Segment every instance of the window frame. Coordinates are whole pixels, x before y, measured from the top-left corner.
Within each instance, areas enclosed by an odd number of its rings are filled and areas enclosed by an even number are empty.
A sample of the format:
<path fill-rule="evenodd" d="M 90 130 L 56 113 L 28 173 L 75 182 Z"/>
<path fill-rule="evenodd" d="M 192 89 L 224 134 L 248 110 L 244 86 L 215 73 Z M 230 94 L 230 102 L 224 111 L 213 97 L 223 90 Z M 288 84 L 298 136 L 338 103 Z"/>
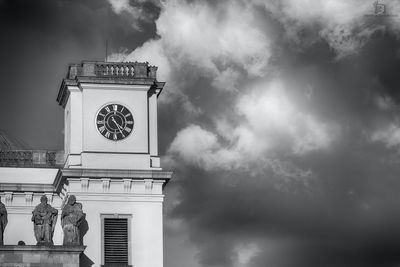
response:
<path fill-rule="evenodd" d="M 106 267 L 110 266 L 109 264 L 105 265 L 105 257 L 104 244 L 105 246 L 104 237 L 105 236 L 104 229 L 104 218 L 123 219 L 127 219 L 127 223 L 128 247 L 128 265 L 125 266 L 127 267 L 131 267 L 132 265 L 132 257 L 131 252 L 132 248 L 131 237 L 131 225 L 132 215 L 130 214 L 100 214 L 101 226 L 101 267 Z"/>

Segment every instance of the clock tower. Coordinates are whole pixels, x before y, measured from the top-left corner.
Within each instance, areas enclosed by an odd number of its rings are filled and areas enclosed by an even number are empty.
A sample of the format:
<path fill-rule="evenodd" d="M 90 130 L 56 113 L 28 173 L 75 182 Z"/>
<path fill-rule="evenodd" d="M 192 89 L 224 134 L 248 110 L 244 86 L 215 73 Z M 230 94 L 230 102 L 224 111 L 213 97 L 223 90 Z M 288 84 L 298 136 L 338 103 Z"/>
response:
<path fill-rule="evenodd" d="M 63 80 L 57 100 L 65 109 L 65 143 L 64 148 L 66 159 L 65 168 L 94 168 L 155 170 L 160 169 L 160 161 L 158 156 L 157 123 L 157 98 L 160 94 L 165 83 L 156 81 L 157 67 L 148 65 L 148 63 L 137 63 L 84 62 L 80 64 L 74 64 L 69 66 L 67 78 Z"/>
<path fill-rule="evenodd" d="M 80 266 L 126 266 L 145 267 L 163 267 L 163 231 L 162 218 L 163 188 L 173 174 L 162 170 L 158 153 L 157 100 L 165 84 L 156 80 L 157 67 L 145 63 L 133 62 L 126 63 L 94 62 L 85 61 L 78 64 L 69 65 L 67 76 L 62 82 L 57 99 L 58 103 L 64 108 L 65 133 L 64 152 L 64 166 L 59 170 L 56 179 L 62 204 L 66 201 L 70 195 L 75 195 L 78 202 L 82 203 L 86 217 L 87 227 L 83 231 L 83 243 L 87 246 L 84 259 L 87 261 Z"/>

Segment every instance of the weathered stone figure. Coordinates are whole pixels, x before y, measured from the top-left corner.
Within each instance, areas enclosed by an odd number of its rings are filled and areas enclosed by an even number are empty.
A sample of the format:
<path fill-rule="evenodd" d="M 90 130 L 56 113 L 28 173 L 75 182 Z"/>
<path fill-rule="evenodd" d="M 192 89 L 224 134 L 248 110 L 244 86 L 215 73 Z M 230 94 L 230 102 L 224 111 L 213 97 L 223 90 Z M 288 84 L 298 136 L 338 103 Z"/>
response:
<path fill-rule="evenodd" d="M 53 245 L 53 240 L 52 240 L 57 218 L 58 211 L 54 208 L 47 204 L 48 198 L 44 195 L 40 198 L 41 203 L 36 206 L 32 213 L 32 220 L 34 224 L 34 229 L 35 237 L 37 241 L 37 245 Z"/>
<path fill-rule="evenodd" d="M 1 196 L 0 198 L 0 245 L 4 245 L 4 235 L 5 227 L 7 226 L 8 220 L 7 216 L 7 211 L 5 206 L 1 201 Z"/>
<path fill-rule="evenodd" d="M 80 245 L 80 236 L 79 227 L 81 223 L 85 217 L 85 215 L 82 210 L 82 204 L 77 202 L 76 203 L 76 198 L 74 195 L 70 195 L 67 202 L 62 211 L 61 219 L 61 223 L 63 230 L 64 234 L 63 245 Z"/>

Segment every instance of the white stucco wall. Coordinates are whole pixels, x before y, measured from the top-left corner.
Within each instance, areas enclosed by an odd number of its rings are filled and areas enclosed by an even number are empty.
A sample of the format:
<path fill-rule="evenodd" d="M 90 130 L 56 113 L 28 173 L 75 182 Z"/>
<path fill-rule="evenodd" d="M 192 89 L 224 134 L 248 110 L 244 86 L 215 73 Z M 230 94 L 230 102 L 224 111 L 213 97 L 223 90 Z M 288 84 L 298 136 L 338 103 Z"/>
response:
<path fill-rule="evenodd" d="M 141 169 L 159 168 L 159 164 L 151 164 L 149 155 L 158 156 L 157 141 L 157 97 L 155 94 L 151 96 L 149 101 L 147 93 L 151 86 L 136 85 L 95 84 L 85 83 L 78 86 L 69 86 L 70 95 L 65 108 L 65 124 L 66 136 L 65 141 L 66 167 L 79 168 L 107 168 L 116 169 L 120 168 Z M 112 141 L 105 138 L 98 132 L 96 125 L 96 117 L 99 110 L 105 105 L 112 103 L 117 103 L 123 105 L 130 110 L 133 115 L 134 121 L 134 125 L 132 133 L 125 139 L 118 141 Z M 118 154 L 136 154 L 134 162 L 128 157 L 123 161 Z M 104 161 L 104 156 L 111 156 L 110 160 Z"/>
<path fill-rule="evenodd" d="M 58 169 L 44 168 L 14 168 L 2 167 L 0 170 L 0 181 L 2 188 L 6 188 L 12 186 L 15 190 L 10 190 L 0 193 L 1 199 L 6 206 L 8 214 L 8 224 L 5 231 L 4 244 L 15 245 L 20 241 L 24 241 L 28 245 L 32 245 L 36 244 L 33 229 L 33 224 L 31 220 L 33 208 L 40 203 L 40 197 L 44 194 L 36 191 L 46 191 L 45 186 L 51 186 L 53 183 L 58 172 Z M 61 199 L 57 194 L 50 192 L 46 192 L 49 202 L 54 208 L 60 209 L 61 205 Z M 60 245 L 62 242 L 62 235 L 61 226 L 57 224 L 53 241 Z"/>
<path fill-rule="evenodd" d="M 84 254 L 99 267 L 102 262 L 101 215 L 112 214 L 126 215 L 131 216 L 129 228 L 129 233 L 131 242 L 130 263 L 137 267 L 162 267 L 162 235 L 162 204 L 159 200 L 157 201 L 142 198 L 138 198 L 127 201 L 123 200 L 118 201 L 114 198 L 101 197 L 103 198 L 94 198 L 90 199 L 86 196 L 77 195 L 78 202 L 82 203 L 89 227 L 88 231 L 84 237 L 84 243 L 87 247 Z"/>
<path fill-rule="evenodd" d="M 43 194 L 34 194 L 31 202 L 26 202 L 26 194 L 22 193 L 14 193 L 11 203 L 6 203 L 6 206 L 8 214 L 8 224 L 5 230 L 4 239 L 4 245 L 16 245 L 20 241 L 24 241 L 26 245 L 36 245 L 36 240 L 34 235 L 33 222 L 31 221 L 33 209 L 40 203 L 40 198 Z M 62 241 L 63 235 L 60 223 L 61 208 L 61 200 L 58 195 L 53 195 L 53 200 L 48 202 L 55 208 L 58 209 L 58 218 L 53 238 L 54 245 L 62 245 Z M 52 197 L 48 196 L 49 200 Z"/>
<path fill-rule="evenodd" d="M 129 263 L 136 267 L 163 267 L 163 239 L 162 204 L 164 196 L 162 194 L 162 182 L 154 182 L 150 180 L 136 180 L 132 181 L 119 179 L 117 180 L 111 179 L 109 187 L 104 188 L 102 179 L 89 179 L 86 186 L 82 186 L 81 179 L 69 179 L 69 194 L 74 194 L 78 202 L 82 203 L 86 218 L 89 228 L 84 237 L 84 243 L 87 247 L 84 254 L 95 264 L 92 266 L 100 266 L 103 260 L 102 251 L 102 228 L 101 219 L 102 215 L 118 215 L 130 217 L 129 233 L 130 237 L 130 248 Z M 146 188 L 146 184 L 151 185 Z"/>
<path fill-rule="evenodd" d="M 11 185 L 20 184 L 51 184 L 53 183 L 59 169 L 43 168 L 24 168 L 4 167 L 0 167 L 0 175 L 1 181 L 0 179 L 1 184 L 13 184 Z"/>
<path fill-rule="evenodd" d="M 165 181 L 148 179 L 107 179 L 74 178 L 69 180 L 63 191 L 67 195 L 75 195 L 78 202 L 82 203 L 88 228 L 83 240 L 87 247 L 84 253 L 93 264 L 93 266 L 100 266 L 103 260 L 102 249 L 102 215 L 129 217 L 129 234 L 130 240 L 129 251 L 129 264 L 138 267 L 163 267 L 163 224 L 162 215 L 163 201 L 162 186 Z M 22 240 L 28 245 L 36 244 L 31 218 L 34 207 L 39 204 L 42 193 L 22 192 L 9 192 L 0 194 L 8 212 L 8 225 L 5 232 L 4 243 L 8 245 L 15 244 Z M 53 239 L 54 245 L 62 245 L 63 237 L 60 220 L 62 201 L 61 197 L 53 193 L 46 193 L 50 204 L 59 210 L 59 215 Z M 45 182 L 49 180 L 49 174 L 55 175 L 54 170 L 44 169 L 40 170 L 30 169 L 34 173 L 38 174 L 36 181 Z M 20 169 L 14 168 L 8 172 L 21 175 L 20 179 L 24 179 L 20 171 L 28 171 L 29 169 Z M 0 172 L 5 173 L 6 168 L 0 168 Z"/>
<path fill-rule="evenodd" d="M 147 91 L 150 86 L 143 86 L 103 85 L 105 86 L 96 85 L 95 88 L 89 85 L 82 85 L 83 89 L 83 151 L 92 152 L 91 151 L 113 153 L 148 153 L 148 124 Z M 129 109 L 133 115 L 134 121 L 134 126 L 131 134 L 125 139 L 118 141 L 111 141 L 103 137 L 98 131 L 96 125 L 96 117 L 99 110 L 105 105 L 112 103 L 117 103 L 122 105 Z"/>

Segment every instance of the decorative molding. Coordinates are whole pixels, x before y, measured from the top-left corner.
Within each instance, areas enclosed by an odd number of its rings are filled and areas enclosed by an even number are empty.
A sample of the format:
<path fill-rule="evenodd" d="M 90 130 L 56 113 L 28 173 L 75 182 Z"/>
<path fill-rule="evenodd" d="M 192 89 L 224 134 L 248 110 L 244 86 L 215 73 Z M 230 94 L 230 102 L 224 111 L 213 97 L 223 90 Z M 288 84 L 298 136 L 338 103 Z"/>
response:
<path fill-rule="evenodd" d="M 114 169 L 94 169 L 72 168 L 65 168 L 60 170 L 60 175 L 64 177 L 73 178 L 90 177 L 91 179 L 114 178 L 119 178 L 124 179 L 128 178 L 135 179 L 142 179 L 165 180 L 167 183 L 172 177 L 173 172 L 169 171 L 151 170 L 136 170 Z"/>
<path fill-rule="evenodd" d="M 32 206 L 33 202 L 33 192 L 25 192 L 25 204 L 28 206 Z"/>
<path fill-rule="evenodd" d="M 131 190 L 131 183 L 132 179 L 123 179 L 124 192 L 127 193 L 129 193 Z"/>
<path fill-rule="evenodd" d="M 89 178 L 82 178 L 84 177 L 80 178 L 81 184 L 81 188 L 82 192 L 87 192 L 89 187 Z"/>
<path fill-rule="evenodd" d="M 102 179 L 102 184 L 103 192 L 109 192 L 110 188 L 110 183 L 111 179 L 109 178 L 102 178 L 101 181 Z"/>
<path fill-rule="evenodd" d="M 152 193 L 153 183 L 153 179 L 144 179 L 145 187 L 145 194 L 150 194 Z"/>
<path fill-rule="evenodd" d="M 84 61 L 80 64 L 71 64 L 67 75 L 67 79 L 76 79 L 79 77 L 99 77 L 103 78 L 124 79 L 132 79 L 149 78 L 156 79 L 156 76 L 158 67 L 149 65 L 149 62 L 102 62 Z"/>
<path fill-rule="evenodd" d="M 74 193 L 79 201 L 83 201 L 88 202 L 88 201 L 95 202 L 104 201 L 107 196 L 107 203 L 117 203 L 119 202 L 130 203 L 145 202 L 162 203 L 164 199 L 164 195 L 160 194 L 150 194 L 152 195 L 142 193 L 140 194 L 113 193 L 106 193 L 108 194 L 102 193 Z"/>
<path fill-rule="evenodd" d="M 5 202 L 7 206 L 10 206 L 12 204 L 13 196 L 13 192 L 4 192 L 5 194 Z"/>
<path fill-rule="evenodd" d="M 24 184 L 18 183 L 20 184 L 2 183 L 4 184 L 0 184 L 0 191 L 15 192 L 55 192 L 55 187 L 51 184 L 32 184 L 22 183 Z"/>
<path fill-rule="evenodd" d="M 53 193 L 45 193 L 44 196 L 45 194 L 48 200 L 48 202 L 51 206 L 53 202 L 53 195 L 54 197 Z"/>
<path fill-rule="evenodd" d="M 70 87 L 80 86 L 81 83 L 101 84 L 116 84 L 139 85 L 148 85 L 152 88 L 154 88 L 158 96 L 160 94 L 165 83 L 156 81 L 157 71 L 157 66 L 150 66 L 148 62 L 102 62 L 84 61 L 78 64 L 70 64 L 66 78 L 63 81 L 60 87 L 57 98 L 58 103 L 65 108 L 67 102 L 70 94 Z"/>

